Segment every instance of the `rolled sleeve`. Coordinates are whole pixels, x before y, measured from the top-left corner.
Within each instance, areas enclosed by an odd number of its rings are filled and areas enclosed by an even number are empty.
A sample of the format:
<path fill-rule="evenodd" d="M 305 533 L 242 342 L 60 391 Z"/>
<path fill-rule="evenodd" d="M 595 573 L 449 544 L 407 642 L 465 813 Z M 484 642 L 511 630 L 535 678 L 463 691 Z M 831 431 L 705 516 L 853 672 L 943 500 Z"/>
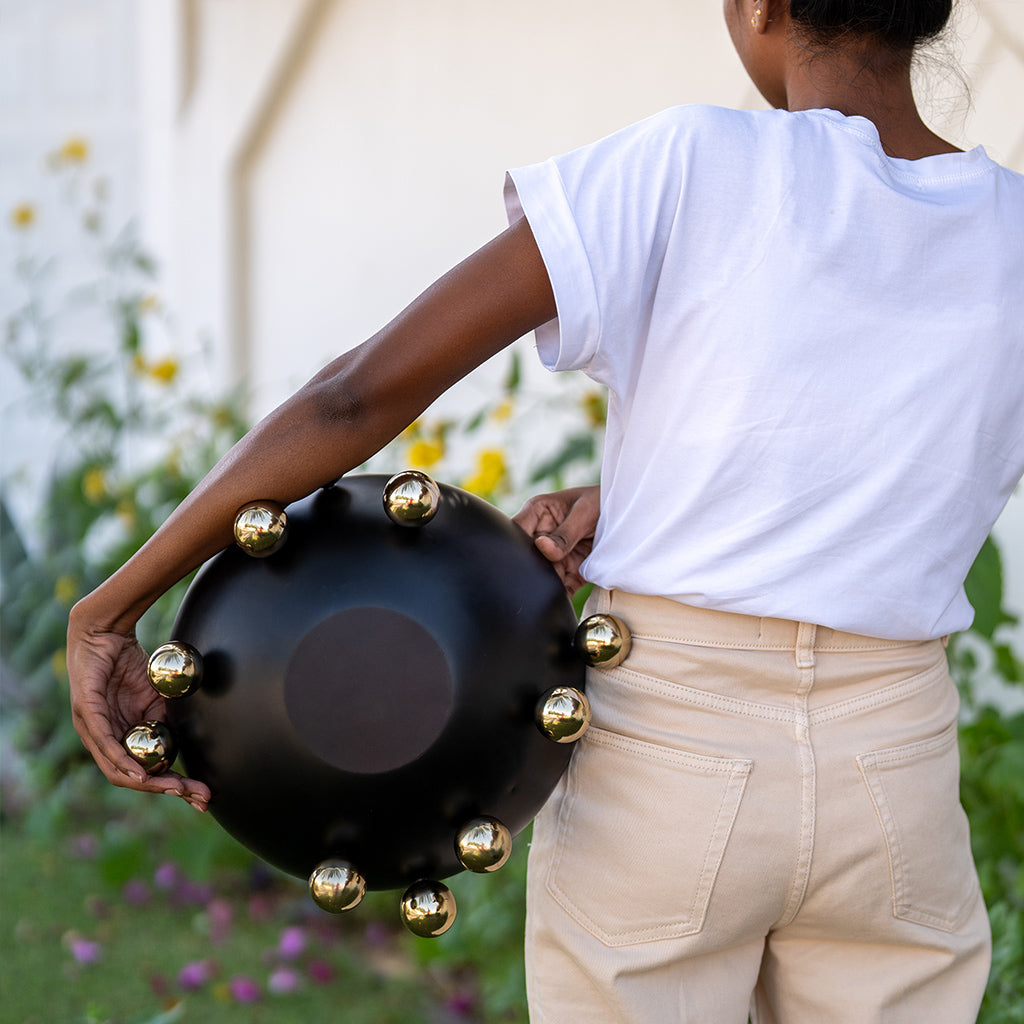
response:
<path fill-rule="evenodd" d="M 557 317 L 536 330 L 537 350 L 542 363 L 548 370 L 557 371 L 587 368 L 597 351 L 600 337 L 600 313 L 593 271 L 556 164 L 550 161 L 508 171 L 505 182 L 504 197 L 508 221 L 512 225 L 525 216 L 529 224 L 546 267 L 555 298 Z"/>

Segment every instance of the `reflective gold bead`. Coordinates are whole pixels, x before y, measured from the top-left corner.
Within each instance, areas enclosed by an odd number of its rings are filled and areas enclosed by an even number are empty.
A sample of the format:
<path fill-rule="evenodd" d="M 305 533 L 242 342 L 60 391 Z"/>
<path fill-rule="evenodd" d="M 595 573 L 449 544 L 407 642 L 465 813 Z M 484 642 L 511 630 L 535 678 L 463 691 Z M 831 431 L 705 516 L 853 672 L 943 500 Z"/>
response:
<path fill-rule="evenodd" d="M 536 713 L 536 722 L 541 731 L 549 738 L 560 743 L 572 742 L 580 738 L 589 726 L 591 718 L 591 710 L 588 699 L 583 692 L 571 687 L 556 687 L 545 694 L 538 703 Z"/>
<path fill-rule="evenodd" d="M 390 519 L 397 524 L 405 526 L 421 526 L 430 521 L 436 514 L 440 505 L 441 493 L 438 484 L 426 474 L 416 470 L 408 470 L 397 474 L 390 478 L 385 485 L 383 493 L 383 506 Z"/>
<path fill-rule="evenodd" d="M 202 659 L 198 651 L 190 645 L 181 641 L 173 641 L 162 645 L 153 652 L 148 663 L 148 674 L 151 685 L 161 696 L 170 699 L 186 696 L 198 687 L 202 678 Z"/>
<path fill-rule="evenodd" d="M 237 545 L 253 557 L 266 557 L 279 549 L 285 540 L 287 523 L 287 515 L 280 505 L 272 501 L 260 500 L 245 505 L 236 514 L 234 522 L 234 536 Z"/>
<path fill-rule="evenodd" d="M 412 884 L 403 895 L 401 903 L 401 916 L 406 926 L 417 936 L 428 938 L 440 936 L 450 928 L 456 917 L 456 904 L 454 896 L 450 889 L 441 882 L 421 880 Z"/>
<path fill-rule="evenodd" d="M 457 857 L 464 867 L 476 873 L 488 873 L 498 870 L 506 863 L 512 851 L 512 837 L 510 831 L 503 823 L 492 817 L 482 816 L 469 821 L 458 833 L 455 843 Z"/>
<path fill-rule="evenodd" d="M 599 613 L 590 616 L 580 623 L 575 634 L 574 643 L 575 648 L 586 664 L 598 668 L 610 669 L 620 664 L 628 656 L 631 645 L 631 634 L 623 621 L 615 616 L 607 613 Z"/>
<path fill-rule="evenodd" d="M 309 889 L 312 899 L 321 909 L 333 913 L 339 913 L 352 909 L 362 901 L 366 890 L 366 882 L 362 875 L 347 861 L 334 859 L 324 861 L 314 869 L 309 878 Z"/>
<path fill-rule="evenodd" d="M 148 774 L 155 775 L 166 771 L 177 757 L 177 745 L 173 735 L 165 723 L 153 720 L 147 720 L 132 727 L 124 737 L 123 744 L 130 756 L 142 766 Z"/>

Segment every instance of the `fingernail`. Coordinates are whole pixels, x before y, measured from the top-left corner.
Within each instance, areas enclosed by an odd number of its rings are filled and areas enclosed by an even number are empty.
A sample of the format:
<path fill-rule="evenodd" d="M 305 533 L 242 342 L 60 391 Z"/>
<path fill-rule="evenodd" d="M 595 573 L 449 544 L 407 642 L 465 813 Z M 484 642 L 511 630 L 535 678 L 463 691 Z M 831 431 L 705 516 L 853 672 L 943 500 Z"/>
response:
<path fill-rule="evenodd" d="M 207 808 L 206 804 L 203 803 L 197 799 L 189 799 L 188 801 L 194 809 L 201 812 L 205 812 Z"/>

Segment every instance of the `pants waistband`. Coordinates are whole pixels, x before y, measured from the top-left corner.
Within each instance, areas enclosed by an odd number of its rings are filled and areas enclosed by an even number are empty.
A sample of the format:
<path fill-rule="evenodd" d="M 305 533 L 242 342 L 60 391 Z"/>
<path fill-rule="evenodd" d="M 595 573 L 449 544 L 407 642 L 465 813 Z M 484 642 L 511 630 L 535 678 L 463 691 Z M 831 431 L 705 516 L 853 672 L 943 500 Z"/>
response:
<path fill-rule="evenodd" d="M 638 638 L 704 646 L 785 651 L 806 647 L 818 651 L 888 650 L 935 642 L 890 640 L 853 633 L 795 620 L 761 617 L 690 606 L 665 597 L 641 595 L 595 587 L 586 607 L 584 615 L 606 612 L 621 618 L 634 638 Z"/>

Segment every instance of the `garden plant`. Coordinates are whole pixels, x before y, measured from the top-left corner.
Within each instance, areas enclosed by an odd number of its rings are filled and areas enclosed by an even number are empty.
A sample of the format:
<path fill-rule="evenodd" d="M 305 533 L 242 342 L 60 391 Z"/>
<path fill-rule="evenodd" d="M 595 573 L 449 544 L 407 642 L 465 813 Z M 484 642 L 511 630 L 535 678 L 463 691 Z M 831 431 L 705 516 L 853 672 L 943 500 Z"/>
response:
<path fill-rule="evenodd" d="M 393 894 L 371 894 L 355 913 L 334 917 L 313 907 L 301 882 L 274 873 L 181 801 L 158 800 L 108 786 L 81 746 L 70 723 L 63 648 L 70 606 L 136 549 L 246 426 L 242 400 L 195 386 L 198 369 L 153 349 L 150 329 L 162 315 L 155 266 L 129 229 L 107 235 L 102 191 L 90 179 L 86 140 L 69 140 L 49 161 L 64 201 L 49 212 L 81 234 L 88 257 L 70 286 L 61 274 L 60 253 L 45 259 L 32 248 L 32 232 L 40 212 L 28 202 L 16 207 L 3 229 L 17 239 L 18 259 L 10 271 L 21 300 L 7 320 L 3 373 L 17 373 L 25 383 L 25 407 L 64 437 L 41 485 L 37 471 L 19 510 L 0 501 L 3 847 L 0 983 L 0 1021 L 21 1024 L 155 1024 L 179 1020 L 305 1022 L 526 1021 L 522 953 L 526 832 L 508 866 L 492 877 L 461 876 L 455 881 L 460 913 L 455 927 L 436 941 L 416 940 L 398 922 Z M 1010 713 L 987 694 L 1014 691 L 1024 676 L 1020 659 L 1004 638 L 1014 616 L 1004 607 L 1000 553 L 991 539 L 980 554 L 967 584 L 977 615 L 972 631 L 952 641 L 949 657 L 962 692 L 963 797 L 994 934 L 994 966 L 981 1017 L 982 1024 L 1024 1024 L 1024 712 Z M 512 512 L 528 494 L 597 479 L 605 396 L 579 380 L 534 388 L 515 348 L 507 360 L 501 394 L 466 417 L 429 416 L 414 424 L 367 468 L 382 471 L 416 467 L 474 491 Z M 184 582 L 145 615 L 139 637 L 149 649 L 167 637 Z M 88 346 L 67 343 L 84 317 L 92 325 Z M 25 486 L 14 477 L 3 482 L 9 495 Z"/>

